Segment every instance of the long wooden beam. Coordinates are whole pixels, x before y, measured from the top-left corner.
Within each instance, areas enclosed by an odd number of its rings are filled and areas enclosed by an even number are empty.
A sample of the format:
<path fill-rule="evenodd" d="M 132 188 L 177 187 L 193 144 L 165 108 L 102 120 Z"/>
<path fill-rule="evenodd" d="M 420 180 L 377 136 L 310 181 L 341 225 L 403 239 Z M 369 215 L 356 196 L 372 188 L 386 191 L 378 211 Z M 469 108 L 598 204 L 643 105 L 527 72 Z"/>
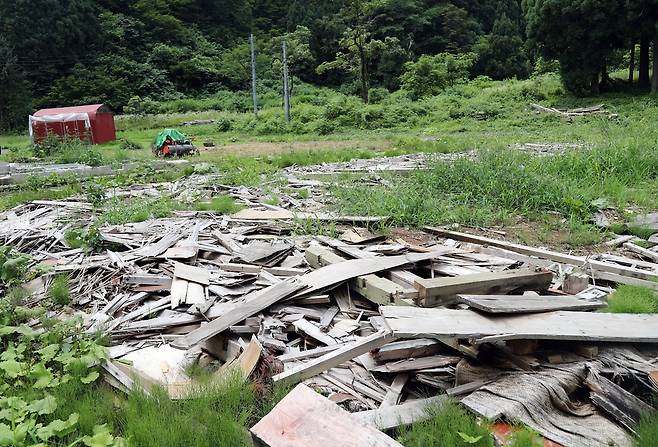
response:
<path fill-rule="evenodd" d="M 380 347 L 394 340 L 394 338 L 390 331 L 383 330 L 378 332 L 353 343 L 347 345 L 300 365 L 273 376 L 273 381 L 278 382 L 295 383 L 318 374 Z"/>
<path fill-rule="evenodd" d="M 428 279 L 420 279 L 416 281 L 416 287 L 419 291 L 419 304 L 424 307 L 434 307 L 455 302 L 458 294 L 503 294 L 519 288 L 527 290 L 543 291 L 548 289 L 553 279 L 553 273 L 545 271 L 535 271 L 528 269 L 520 269 L 502 272 L 493 272 L 470 274 L 453 277 L 440 277 Z"/>

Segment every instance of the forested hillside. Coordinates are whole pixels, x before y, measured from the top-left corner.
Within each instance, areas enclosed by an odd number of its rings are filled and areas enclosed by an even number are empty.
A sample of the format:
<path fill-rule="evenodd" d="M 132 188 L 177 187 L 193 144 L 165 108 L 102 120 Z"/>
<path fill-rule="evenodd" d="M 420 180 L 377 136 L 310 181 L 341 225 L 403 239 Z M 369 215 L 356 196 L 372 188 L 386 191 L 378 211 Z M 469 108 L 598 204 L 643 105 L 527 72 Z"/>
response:
<path fill-rule="evenodd" d="M 256 39 L 259 85 L 278 89 L 281 71 L 281 40 L 285 38 L 290 48 L 290 65 L 294 79 L 335 88 L 368 101 L 371 88 L 405 89 L 414 97 L 436 94 L 452 83 L 483 75 L 493 79 L 524 78 L 541 71 L 559 70 L 568 89 L 577 94 L 594 94 L 609 86 L 608 70 L 632 66 L 639 70 L 639 85 L 649 89 L 651 43 L 655 41 L 658 12 L 658 0 L 292 0 L 0 0 L 0 128 L 23 123 L 26 113 L 38 107 L 77 103 L 106 102 L 119 111 L 133 111 L 145 100 L 156 101 L 216 94 L 219 90 L 246 90 L 250 81 L 248 35 L 253 32 Z"/>

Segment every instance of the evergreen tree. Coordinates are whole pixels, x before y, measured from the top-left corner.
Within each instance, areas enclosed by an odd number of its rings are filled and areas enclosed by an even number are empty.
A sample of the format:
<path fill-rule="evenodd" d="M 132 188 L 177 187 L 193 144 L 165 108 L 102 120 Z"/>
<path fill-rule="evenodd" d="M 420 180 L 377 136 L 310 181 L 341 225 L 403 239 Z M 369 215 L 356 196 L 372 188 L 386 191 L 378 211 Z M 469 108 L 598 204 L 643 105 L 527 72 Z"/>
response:
<path fill-rule="evenodd" d="M 475 75 L 483 74 L 497 80 L 514 77 L 521 78 L 527 77 L 530 69 L 528 59 L 524 49 L 524 43 L 518 26 L 503 12 L 495 21 L 491 33 L 480 39 L 474 50 L 479 55 L 474 68 Z"/>
<path fill-rule="evenodd" d="M 26 123 L 26 117 L 30 110 L 30 105 L 31 97 L 29 87 L 22 69 L 17 63 L 17 59 L 10 44 L 4 37 L 0 36 L 0 130 L 5 130 Z"/>
<path fill-rule="evenodd" d="M 606 60 L 613 48 L 622 47 L 625 28 L 623 0 L 525 0 L 528 39 L 546 59 L 557 59 L 560 63 L 562 78 L 565 85 L 572 92 L 578 94 L 599 93 L 599 76 L 606 64 Z"/>

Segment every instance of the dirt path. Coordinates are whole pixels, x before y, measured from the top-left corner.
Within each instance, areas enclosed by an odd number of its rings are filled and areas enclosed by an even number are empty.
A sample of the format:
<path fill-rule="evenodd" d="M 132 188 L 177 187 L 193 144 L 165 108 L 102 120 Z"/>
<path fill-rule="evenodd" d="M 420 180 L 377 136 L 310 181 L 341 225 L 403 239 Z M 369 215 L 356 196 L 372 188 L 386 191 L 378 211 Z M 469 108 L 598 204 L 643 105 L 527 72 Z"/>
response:
<path fill-rule="evenodd" d="M 327 150 L 362 149 L 379 150 L 386 149 L 391 147 L 391 142 L 387 140 L 375 140 L 330 140 L 308 141 L 272 142 L 259 142 L 237 143 L 207 148 L 200 148 L 201 152 L 214 152 L 219 151 L 230 154 L 250 156 L 284 153 L 294 151 Z"/>

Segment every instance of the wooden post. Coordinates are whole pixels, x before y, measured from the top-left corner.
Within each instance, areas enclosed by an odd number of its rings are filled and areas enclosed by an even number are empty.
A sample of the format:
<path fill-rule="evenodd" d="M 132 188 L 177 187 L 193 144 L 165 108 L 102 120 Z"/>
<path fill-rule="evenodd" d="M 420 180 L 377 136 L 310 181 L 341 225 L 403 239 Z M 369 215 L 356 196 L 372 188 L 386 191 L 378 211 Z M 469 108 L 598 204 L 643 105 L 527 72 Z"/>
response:
<path fill-rule="evenodd" d="M 282 47 L 283 76 L 283 80 L 284 112 L 286 122 L 290 122 L 290 109 L 289 86 L 289 77 L 287 59 L 287 45 L 285 40 L 283 40 Z"/>
<path fill-rule="evenodd" d="M 256 90 L 256 68 L 255 49 L 255 45 L 254 38 L 253 34 L 250 34 L 250 43 L 251 63 L 252 85 L 252 92 L 253 110 L 255 115 L 257 115 L 258 111 L 257 95 Z"/>

